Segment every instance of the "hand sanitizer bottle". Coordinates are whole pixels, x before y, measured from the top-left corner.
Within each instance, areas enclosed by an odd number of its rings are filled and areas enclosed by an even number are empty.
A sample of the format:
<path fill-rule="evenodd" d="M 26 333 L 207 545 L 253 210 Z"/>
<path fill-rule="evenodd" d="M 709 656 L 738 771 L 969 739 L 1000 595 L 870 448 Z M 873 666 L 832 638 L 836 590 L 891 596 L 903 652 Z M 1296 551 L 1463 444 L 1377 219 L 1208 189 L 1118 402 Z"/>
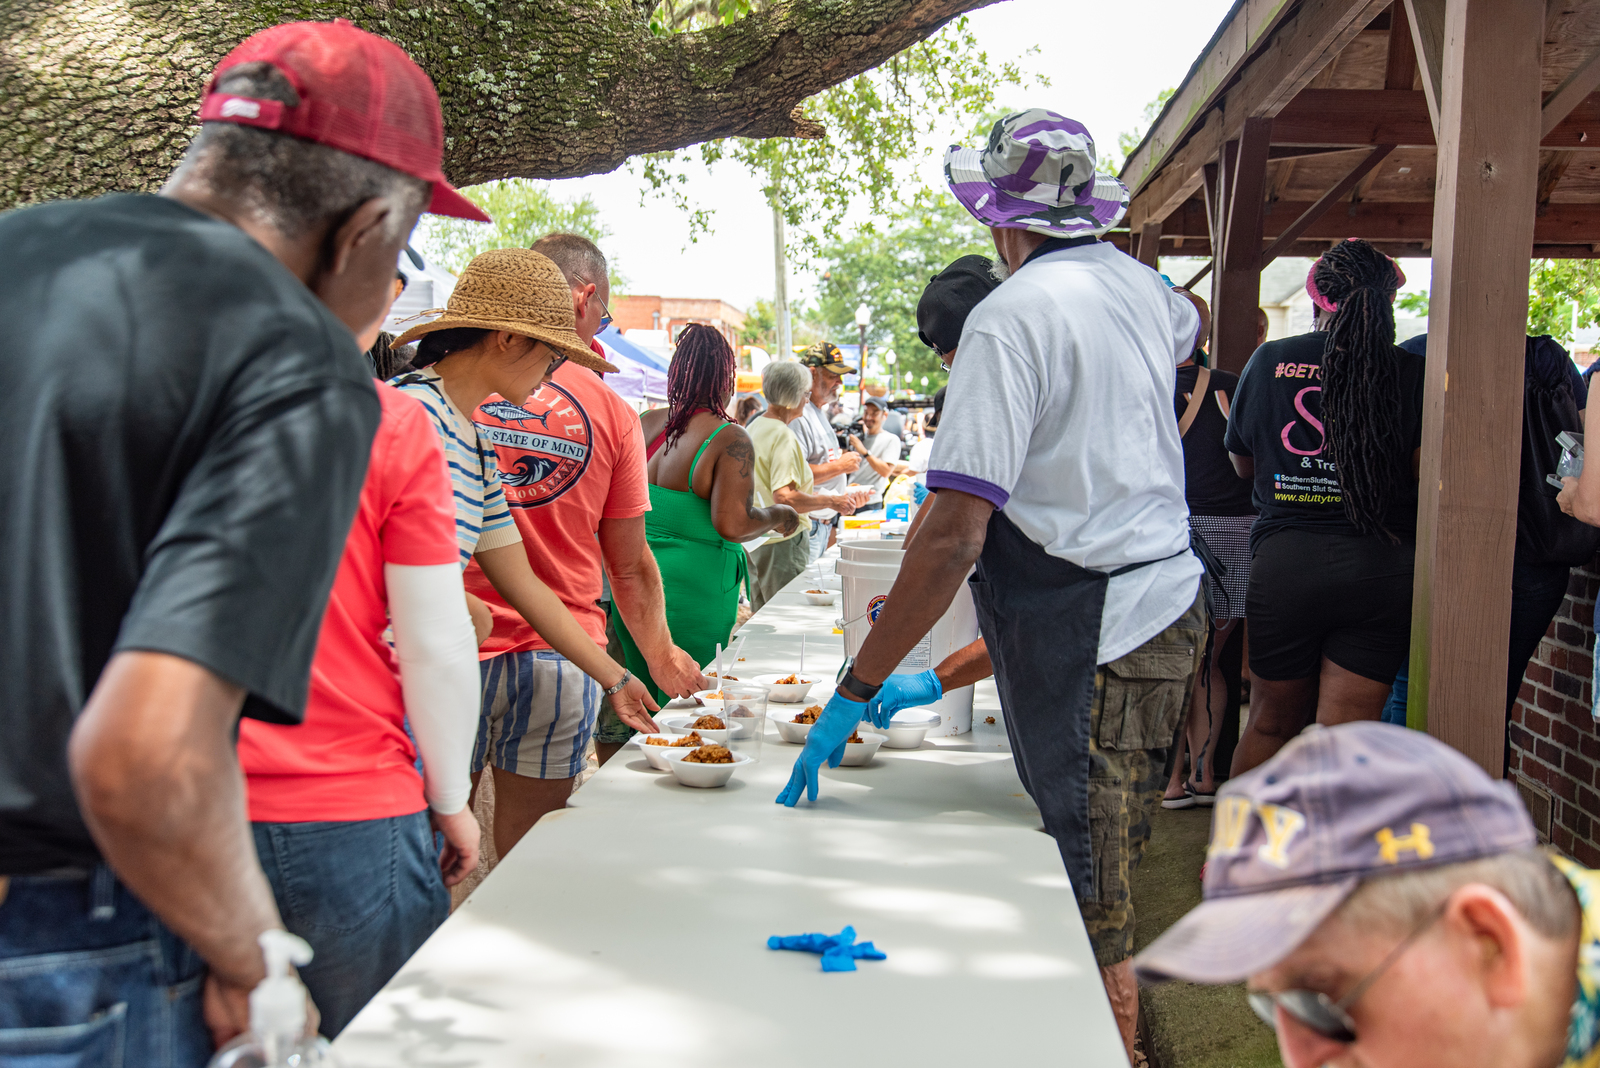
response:
<path fill-rule="evenodd" d="M 223 1046 L 214 1057 L 207 1068 L 339 1068 L 326 1038 L 306 1035 L 308 995 L 304 986 L 289 970 L 291 965 L 302 966 L 310 962 L 314 952 L 304 940 L 283 930 L 267 930 L 259 936 L 268 975 L 250 994 L 250 1030 Z"/>

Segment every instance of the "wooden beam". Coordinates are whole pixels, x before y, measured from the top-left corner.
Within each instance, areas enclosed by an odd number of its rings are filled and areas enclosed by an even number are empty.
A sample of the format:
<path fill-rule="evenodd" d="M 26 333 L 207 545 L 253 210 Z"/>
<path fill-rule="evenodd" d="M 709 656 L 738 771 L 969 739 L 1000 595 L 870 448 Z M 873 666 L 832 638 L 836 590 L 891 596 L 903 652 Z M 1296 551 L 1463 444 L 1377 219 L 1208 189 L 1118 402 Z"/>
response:
<path fill-rule="evenodd" d="M 1206 277 L 1212 271 L 1215 264 L 1214 260 L 1208 262 L 1185 283 L 1180 287 L 1188 291 L 1196 284 Z"/>
<path fill-rule="evenodd" d="M 1273 144 L 1290 145 L 1366 145 L 1383 144 L 1432 146 L 1436 141 L 1424 93 L 1414 90 L 1305 89 L 1275 117 Z"/>
<path fill-rule="evenodd" d="M 1354 236 L 1374 241 L 1431 242 L 1433 235 L 1433 204 L 1427 201 L 1390 202 L 1370 200 L 1354 204 L 1354 213 L 1330 211 L 1309 224 L 1298 240 L 1328 242 Z M 1563 202 L 1551 202 L 1537 219 L 1534 244 L 1600 244 L 1600 204 Z M 1163 225 L 1163 244 L 1181 236 L 1200 247 L 1208 242 L 1203 203 L 1196 197 L 1170 216 Z M 1273 242 L 1313 206 L 1305 201 L 1281 201 L 1267 206 L 1263 221 L 1263 238 Z M 1279 251 L 1279 256 L 1301 253 Z"/>
<path fill-rule="evenodd" d="M 1130 154 L 1121 172 L 1121 178 L 1132 189 L 1138 189 L 1189 135 L 1204 123 L 1205 114 L 1244 66 L 1253 51 L 1258 49 L 1294 5 L 1283 0 L 1242 0 L 1221 25 L 1138 147 Z"/>
<path fill-rule="evenodd" d="M 1542 151 L 1537 186 L 1537 215 L 1542 217 L 1548 214 L 1551 196 L 1573 160 L 1575 154 L 1571 151 L 1559 151 Z"/>
<path fill-rule="evenodd" d="M 1163 154 L 1124 168 L 1124 180 L 1135 193 L 1128 216 L 1131 226 L 1140 227 L 1145 221 L 1162 219 L 1199 188 L 1201 166 L 1214 160 L 1224 141 L 1238 137 L 1246 119 L 1273 117 L 1388 4 L 1388 0 L 1304 0 L 1294 17 L 1283 22 L 1240 75 L 1238 83 L 1228 89 L 1222 108 L 1197 115 L 1186 128 L 1193 131 L 1181 148 Z"/>
<path fill-rule="evenodd" d="M 1221 260 L 1212 291 L 1213 346 L 1211 352 L 1217 367 L 1238 374 L 1256 347 L 1256 310 L 1259 305 L 1263 204 L 1272 121 L 1268 118 L 1251 118 L 1243 124 L 1236 153 L 1224 156 L 1228 204 L 1225 219 Z"/>
<path fill-rule="evenodd" d="M 1161 239 L 1162 225 L 1159 221 L 1144 224 L 1139 235 L 1137 258 L 1140 262 L 1153 269 L 1158 269 L 1158 259 Z"/>
<path fill-rule="evenodd" d="M 1395 145 L 1379 145 L 1359 164 L 1284 230 L 1278 236 L 1261 254 L 1261 266 L 1269 264 L 1282 253 L 1283 249 L 1295 241 L 1331 208 L 1333 204 L 1339 201 L 1394 150 Z"/>
<path fill-rule="evenodd" d="M 1394 90 L 1411 90 L 1415 81 L 1417 66 L 1415 47 L 1412 40 L 1409 20 L 1403 0 L 1395 0 L 1390 9 L 1390 25 L 1384 88 Z"/>
<path fill-rule="evenodd" d="M 1213 248 L 1221 248 L 1220 222 L 1222 217 L 1222 208 L 1219 191 L 1219 165 L 1215 163 L 1208 163 L 1202 169 L 1203 195 L 1206 218 L 1207 234 Z"/>
<path fill-rule="evenodd" d="M 1438 129 L 1440 109 L 1441 79 L 1440 69 L 1444 38 L 1446 0 L 1403 0 L 1410 26 L 1414 49 L 1414 55 L 1420 71 L 1423 90 L 1433 126 Z"/>
<path fill-rule="evenodd" d="M 1600 86 L 1600 52 L 1596 52 L 1576 68 L 1559 87 L 1546 98 L 1541 110 L 1540 129 L 1541 139 L 1551 134 L 1560 123 L 1572 112 L 1574 108 Z"/>
<path fill-rule="evenodd" d="M 1527 265 L 1520 251 L 1534 242 L 1538 159 L 1541 46 L 1545 12 L 1544 0 L 1450 0 L 1443 37 L 1439 161 L 1413 607 L 1409 720 L 1465 753 L 1496 778 L 1503 773 L 1507 652 L 1519 471 L 1517 443 L 1521 433 L 1524 344 L 1528 306 Z"/>

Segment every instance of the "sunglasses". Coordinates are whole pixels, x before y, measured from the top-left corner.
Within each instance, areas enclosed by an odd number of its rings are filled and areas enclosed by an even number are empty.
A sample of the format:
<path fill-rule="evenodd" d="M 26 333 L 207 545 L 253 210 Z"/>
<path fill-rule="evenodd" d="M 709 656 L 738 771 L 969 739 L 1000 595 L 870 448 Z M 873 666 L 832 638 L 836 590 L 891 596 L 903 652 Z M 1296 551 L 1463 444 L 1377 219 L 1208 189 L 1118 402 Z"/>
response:
<path fill-rule="evenodd" d="M 544 376 L 546 380 L 550 379 L 562 365 L 568 362 L 569 357 L 564 354 L 557 353 L 547 369 Z"/>
<path fill-rule="evenodd" d="M 935 346 L 930 346 L 933 350 L 940 363 L 941 368 L 947 373 L 952 370 L 951 361 L 954 350 L 947 352 Z"/>
<path fill-rule="evenodd" d="M 600 320 L 598 329 L 603 330 L 609 326 L 613 321 L 613 317 L 605 300 L 600 300 L 602 311 L 602 316 Z M 580 276 L 577 276 L 580 280 L 592 285 Z M 598 292 L 595 296 L 598 301 Z"/>
<path fill-rule="evenodd" d="M 1386 971 L 1444 914 L 1445 906 L 1441 905 L 1427 919 L 1408 935 L 1370 972 L 1343 997 L 1336 1001 L 1323 993 L 1300 989 L 1294 989 L 1273 993 L 1253 990 L 1247 994 L 1249 1004 L 1257 1016 L 1277 1031 L 1277 1010 L 1281 1009 L 1298 1023 L 1325 1039 L 1343 1044 L 1354 1043 L 1357 1038 L 1355 1022 L 1347 1012 Z"/>

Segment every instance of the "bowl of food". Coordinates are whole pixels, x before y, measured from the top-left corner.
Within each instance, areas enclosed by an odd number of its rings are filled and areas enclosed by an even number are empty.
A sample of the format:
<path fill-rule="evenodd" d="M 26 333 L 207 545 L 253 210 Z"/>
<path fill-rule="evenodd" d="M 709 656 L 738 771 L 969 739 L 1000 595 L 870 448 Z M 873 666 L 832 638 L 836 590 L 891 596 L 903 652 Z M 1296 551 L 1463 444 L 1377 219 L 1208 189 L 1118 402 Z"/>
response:
<path fill-rule="evenodd" d="M 841 762 L 842 766 L 861 766 L 869 764 L 887 737 L 883 734 L 859 729 L 847 739 L 844 756 Z"/>
<path fill-rule="evenodd" d="M 752 758 L 746 755 L 734 753 L 724 746 L 712 744 L 690 750 L 680 759 L 671 761 L 669 767 L 673 774 L 682 785 L 699 788 L 711 788 L 725 786 L 739 767 L 752 762 Z"/>
<path fill-rule="evenodd" d="M 804 745 L 811 726 L 823 710 L 823 705 L 813 705 L 791 717 L 785 714 L 772 717 L 782 740 L 791 744 Z"/>
<path fill-rule="evenodd" d="M 807 589 L 803 593 L 809 604 L 817 606 L 831 606 L 835 601 L 835 592 L 823 589 Z"/>
<path fill-rule="evenodd" d="M 629 740 L 628 744 L 637 748 L 653 769 L 667 772 L 669 762 L 680 758 L 688 752 L 704 743 L 704 739 L 698 734 L 676 734 L 662 733 L 651 735 L 638 734 Z"/>
<path fill-rule="evenodd" d="M 791 673 L 786 675 L 772 674 L 757 675 L 754 681 L 767 689 L 769 702 L 792 704 L 804 702 L 812 688 L 818 680 Z"/>
<path fill-rule="evenodd" d="M 698 712 L 680 713 L 665 717 L 658 717 L 657 721 L 665 729 L 678 734 L 698 733 L 704 741 L 724 744 L 728 741 L 729 730 L 718 701 L 714 703 L 714 707 Z"/>
<path fill-rule="evenodd" d="M 941 720 L 939 713 L 923 708 L 908 708 L 894 714 L 885 730 L 886 736 L 883 747 L 895 749 L 914 749 L 919 747 L 930 730 L 938 726 Z"/>

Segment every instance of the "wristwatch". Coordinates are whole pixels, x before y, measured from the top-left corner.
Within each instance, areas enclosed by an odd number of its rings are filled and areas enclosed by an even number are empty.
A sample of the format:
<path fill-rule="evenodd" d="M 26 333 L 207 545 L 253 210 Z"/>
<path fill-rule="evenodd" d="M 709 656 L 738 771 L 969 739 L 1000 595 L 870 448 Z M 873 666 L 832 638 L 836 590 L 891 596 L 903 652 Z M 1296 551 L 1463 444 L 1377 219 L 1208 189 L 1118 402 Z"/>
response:
<path fill-rule="evenodd" d="M 847 670 L 839 682 L 839 687 L 863 701 L 869 701 L 877 695 L 882 688 L 882 684 L 868 684 L 860 680 L 854 675 L 853 670 Z"/>
<path fill-rule="evenodd" d="M 604 695 L 608 697 L 616 694 L 625 688 L 628 683 L 633 679 L 631 672 L 625 669 L 624 673 L 617 683 L 603 691 Z"/>

